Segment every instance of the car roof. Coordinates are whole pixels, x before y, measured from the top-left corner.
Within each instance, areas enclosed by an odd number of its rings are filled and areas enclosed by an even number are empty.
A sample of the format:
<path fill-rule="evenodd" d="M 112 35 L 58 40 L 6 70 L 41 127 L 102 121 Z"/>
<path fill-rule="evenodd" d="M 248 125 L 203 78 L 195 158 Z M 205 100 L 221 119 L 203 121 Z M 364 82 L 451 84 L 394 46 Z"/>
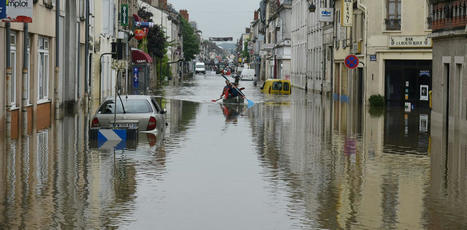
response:
<path fill-rule="evenodd" d="M 280 81 L 285 82 L 290 82 L 290 80 L 282 79 L 266 79 L 266 81 L 272 82 L 276 82 Z"/>
<path fill-rule="evenodd" d="M 149 100 L 153 97 L 155 96 L 145 95 L 121 95 L 119 96 L 123 99 L 129 98 L 128 99 L 136 100 L 134 99 L 139 100 L 137 99 L 141 100 L 144 99 Z M 105 99 L 107 100 L 111 100 L 115 99 L 115 96 L 110 96 Z"/>

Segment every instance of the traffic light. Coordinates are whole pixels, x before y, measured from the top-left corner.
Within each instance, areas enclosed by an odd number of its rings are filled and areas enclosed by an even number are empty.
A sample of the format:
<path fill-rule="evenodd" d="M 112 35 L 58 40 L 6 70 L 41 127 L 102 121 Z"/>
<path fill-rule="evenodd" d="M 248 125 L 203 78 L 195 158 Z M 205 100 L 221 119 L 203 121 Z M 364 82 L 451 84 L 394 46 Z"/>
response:
<path fill-rule="evenodd" d="M 117 42 L 113 42 L 111 43 L 112 49 L 112 58 L 116 60 L 122 60 L 124 55 L 123 56 L 124 51 L 124 47 L 125 43 L 122 43 L 121 39 L 118 39 Z"/>

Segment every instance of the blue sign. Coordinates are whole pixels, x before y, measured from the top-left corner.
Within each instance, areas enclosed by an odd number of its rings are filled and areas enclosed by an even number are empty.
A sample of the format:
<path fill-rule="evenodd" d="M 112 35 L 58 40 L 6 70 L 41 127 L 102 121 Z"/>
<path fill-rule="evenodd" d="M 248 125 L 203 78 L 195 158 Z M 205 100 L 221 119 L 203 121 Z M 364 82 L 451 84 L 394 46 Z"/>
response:
<path fill-rule="evenodd" d="M 133 87 L 134 89 L 138 89 L 139 87 L 139 69 L 136 67 L 134 67 L 133 72 Z"/>
<path fill-rule="evenodd" d="M 6 18 L 6 0 L 0 0 L 0 19 Z"/>
<path fill-rule="evenodd" d="M 127 130 L 123 129 L 119 130 L 102 129 L 98 131 L 98 148 L 101 149 L 112 148 L 112 147 L 117 150 L 124 150 L 126 147 L 127 134 Z"/>

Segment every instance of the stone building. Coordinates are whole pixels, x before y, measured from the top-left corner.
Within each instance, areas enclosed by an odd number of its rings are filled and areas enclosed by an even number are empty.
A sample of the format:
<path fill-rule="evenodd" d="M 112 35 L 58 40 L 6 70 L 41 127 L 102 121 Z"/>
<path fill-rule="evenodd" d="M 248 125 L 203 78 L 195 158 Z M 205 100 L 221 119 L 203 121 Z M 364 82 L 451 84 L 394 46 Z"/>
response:
<path fill-rule="evenodd" d="M 458 137 L 454 133 L 461 132 L 466 133 L 467 127 L 467 26 L 467 0 L 455 0 L 451 1 L 443 0 L 430 0 L 431 15 L 433 32 L 431 36 L 433 40 L 433 84 L 432 107 L 432 125 L 439 130 L 442 130 L 443 137 L 442 144 L 447 148 L 446 143 L 452 144 L 453 137 Z M 438 152 L 445 152 L 443 149 Z"/>
<path fill-rule="evenodd" d="M 371 95 L 383 95 L 388 105 L 428 108 L 429 104 L 428 93 L 431 89 L 431 72 L 432 48 L 431 39 L 427 36 L 431 33 L 429 6 L 426 0 L 403 1 L 397 0 L 372 1 L 368 0 L 355 1 L 337 0 L 335 9 L 336 35 L 334 54 L 335 63 L 334 68 L 333 91 L 335 97 L 344 100 L 355 100 L 361 103 L 365 103 Z M 348 54 L 355 54 L 360 60 L 360 64 L 356 69 L 351 71 L 345 66 L 344 59 Z"/>

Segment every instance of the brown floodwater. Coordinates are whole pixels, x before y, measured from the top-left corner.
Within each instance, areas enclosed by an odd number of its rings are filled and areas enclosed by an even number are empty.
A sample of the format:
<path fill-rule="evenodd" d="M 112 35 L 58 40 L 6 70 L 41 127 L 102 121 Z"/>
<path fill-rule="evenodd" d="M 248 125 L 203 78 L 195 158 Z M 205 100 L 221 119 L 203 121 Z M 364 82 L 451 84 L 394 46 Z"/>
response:
<path fill-rule="evenodd" d="M 467 229 L 467 134 L 453 133 L 446 147 L 441 130 L 432 127 L 429 110 L 418 108 L 407 114 L 400 108 L 389 108 L 384 111 L 373 111 L 354 104 L 336 102 L 325 96 L 308 94 L 296 89 L 291 96 L 264 96 L 249 82 L 241 82 L 249 99 L 257 103 L 252 108 L 210 102 L 219 97 L 224 81 L 218 75 L 197 76 L 180 86 L 171 86 L 158 93 L 162 104 L 168 110 L 166 131 L 157 135 L 141 134 L 135 146 L 125 150 L 91 149 L 88 133 L 89 118 L 84 115 L 69 116 L 53 123 L 49 129 L 36 131 L 17 140 L 0 139 L 0 229 L 226 229 Z"/>

